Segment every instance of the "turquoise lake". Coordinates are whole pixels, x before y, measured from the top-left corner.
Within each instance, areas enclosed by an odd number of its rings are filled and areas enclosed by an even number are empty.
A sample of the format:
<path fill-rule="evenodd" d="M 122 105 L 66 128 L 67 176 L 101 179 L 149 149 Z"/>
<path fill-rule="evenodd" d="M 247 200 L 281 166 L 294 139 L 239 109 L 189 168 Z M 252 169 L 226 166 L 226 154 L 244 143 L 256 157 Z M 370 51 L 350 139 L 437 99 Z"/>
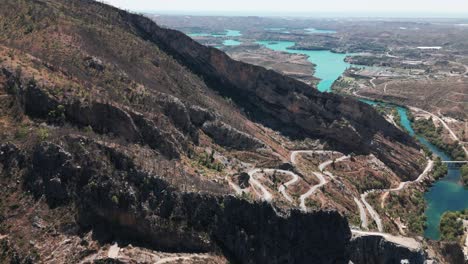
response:
<path fill-rule="evenodd" d="M 208 36 L 220 38 L 229 37 L 237 37 L 242 36 L 241 32 L 237 30 L 233 30 L 227 29 L 229 30 L 225 30 L 225 33 L 205 33 L 203 32 L 186 34 L 189 36 L 192 37 L 208 37 Z M 223 45 L 226 46 L 237 46 L 241 44 L 241 42 L 237 40 L 229 39 L 227 39 L 223 41 Z"/>
<path fill-rule="evenodd" d="M 224 46 L 237 46 L 241 44 L 241 42 L 236 40 L 232 40 L 228 39 L 230 40 L 224 40 L 223 43 Z"/>
<path fill-rule="evenodd" d="M 310 34 L 333 34 L 337 32 L 333 30 L 327 30 L 311 28 L 309 28 L 305 29 L 306 32 Z"/>
<path fill-rule="evenodd" d="M 442 214 L 447 211 L 461 210 L 468 208 L 468 189 L 466 189 L 458 183 L 460 179 L 460 170 L 456 168 L 449 168 L 447 176 L 437 181 L 424 195 L 427 203 L 427 207 L 425 214 L 427 218 L 425 236 L 428 238 L 436 240 L 440 238 L 439 224 Z M 344 62 L 344 58 L 351 54 L 339 54 L 325 51 L 291 50 L 287 48 L 294 46 L 295 42 L 279 41 L 258 41 L 258 43 L 273 50 L 297 54 L 303 54 L 309 56 L 308 60 L 316 65 L 316 69 L 315 76 L 321 79 L 318 85 L 318 90 L 322 92 L 330 92 L 333 82 L 342 75 L 345 70 L 352 65 Z M 403 127 L 411 136 L 414 136 L 424 145 L 443 160 L 452 160 L 448 155 L 433 145 L 424 138 L 415 134 L 407 114 L 407 109 L 400 106 L 393 105 L 369 100 L 360 100 L 372 105 L 383 104 L 397 108 L 400 115 L 400 120 Z"/>
<path fill-rule="evenodd" d="M 320 78 L 321 80 L 318 85 L 318 90 L 322 92 L 331 92 L 331 87 L 335 80 L 339 78 L 346 69 L 352 65 L 345 62 L 344 59 L 349 54 L 340 54 L 331 52 L 327 50 L 315 50 L 311 51 L 307 50 L 297 50 L 287 49 L 295 45 L 295 42 L 283 41 L 259 41 L 255 43 L 257 43 L 276 51 L 280 51 L 295 54 L 303 54 L 308 56 L 308 60 L 316 65 L 315 72 L 314 76 Z"/>
<path fill-rule="evenodd" d="M 204 37 L 208 36 L 215 37 L 237 37 L 242 36 L 241 32 L 237 30 L 233 30 L 227 29 L 229 30 L 225 30 L 225 33 L 210 33 L 200 32 L 186 34 L 189 36 L 192 37 Z"/>

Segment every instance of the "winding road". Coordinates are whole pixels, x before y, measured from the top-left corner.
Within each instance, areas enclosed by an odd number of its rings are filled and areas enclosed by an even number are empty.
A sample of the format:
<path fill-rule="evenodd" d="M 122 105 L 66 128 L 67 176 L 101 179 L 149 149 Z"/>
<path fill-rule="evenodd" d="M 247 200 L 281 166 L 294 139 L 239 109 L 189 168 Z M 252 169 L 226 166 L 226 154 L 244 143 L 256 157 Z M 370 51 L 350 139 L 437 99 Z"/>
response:
<path fill-rule="evenodd" d="M 368 229 L 368 223 L 366 211 L 363 204 L 361 202 L 358 198 L 354 197 L 354 200 L 358 207 L 360 216 L 361 224 L 361 228 Z"/>
<path fill-rule="evenodd" d="M 401 182 L 397 188 L 393 188 L 385 190 L 382 190 L 382 192 L 386 192 L 385 193 L 382 198 L 382 200 L 381 207 L 384 208 L 384 202 L 386 198 L 390 192 L 394 192 L 402 190 L 406 185 L 417 182 L 421 182 L 433 168 L 434 162 L 433 160 L 428 160 L 428 162 L 425 169 L 424 170 L 418 177 L 416 180 L 412 181 Z"/>
<path fill-rule="evenodd" d="M 428 160 L 427 166 L 421 174 L 413 181 L 400 182 L 399 187 L 387 189 L 373 189 L 361 194 L 360 199 L 353 197 L 358 208 L 361 222 L 361 228 L 367 229 L 369 225 L 366 212 L 366 209 L 377 226 L 378 232 L 370 232 L 353 229 L 351 230 L 354 236 L 370 235 L 375 236 L 380 236 L 391 242 L 414 249 L 419 249 L 422 245 L 413 238 L 400 236 L 396 236 L 383 232 L 383 226 L 381 218 L 374 208 L 365 200 L 370 193 L 377 192 L 385 192 L 384 197 L 390 192 L 395 192 L 401 190 L 411 183 L 422 181 L 433 167 L 434 161 Z M 279 187 L 278 190 L 289 202 L 293 203 L 293 199 L 286 191 L 287 187 L 298 182 L 300 176 L 290 171 L 275 169 L 253 169 L 248 172 L 250 177 L 249 182 L 261 190 L 262 194 L 258 194 L 266 201 L 269 202 L 273 199 L 273 195 L 254 177 L 258 173 L 273 173 L 275 172 L 287 174 L 293 178 Z M 306 200 L 321 187 L 328 183 L 325 174 L 333 180 L 337 177 L 330 172 L 325 171 L 326 167 L 333 163 L 345 160 L 351 157 L 344 155 L 336 159 L 331 159 L 319 164 L 318 168 L 321 172 L 311 172 L 319 179 L 319 183 L 310 187 L 308 191 L 300 196 L 300 206 L 301 210 L 306 212 L 308 209 L 305 203 Z M 340 153 L 335 151 L 319 150 L 302 150 L 298 151 L 292 151 L 290 155 L 290 160 L 293 165 L 297 165 L 297 156 L 303 154 L 311 154 Z M 231 182 L 229 182 L 234 189 L 238 193 L 243 191 L 238 186 Z M 253 188 L 256 193 L 256 188 Z"/>
<path fill-rule="evenodd" d="M 319 180 L 320 181 L 319 184 L 313 186 L 305 193 L 300 196 L 300 206 L 301 210 L 306 211 L 307 211 L 307 207 L 305 204 L 305 200 L 309 197 L 319 188 L 325 185 L 327 182 L 325 178 L 322 173 L 317 172 L 313 172 L 313 173 Z"/>
<path fill-rule="evenodd" d="M 388 193 L 392 192 L 396 192 L 401 190 L 406 186 L 409 184 L 422 181 L 432 169 L 433 167 L 434 161 L 430 160 L 428 160 L 427 164 L 424 170 L 418 177 L 418 178 L 413 181 L 411 181 L 401 182 L 398 187 L 394 188 L 386 189 L 375 189 L 364 192 L 366 193 L 361 194 L 361 201 L 363 202 L 367 209 L 369 213 L 374 220 L 377 225 L 379 232 L 383 232 L 383 228 L 381 219 L 379 215 L 374 209 L 366 200 L 367 196 L 371 193 L 378 192 L 380 193 L 385 192 L 384 197 L 381 199 L 385 200 L 388 195 Z M 381 202 L 381 206 L 384 205 Z"/>
<path fill-rule="evenodd" d="M 290 195 L 285 191 L 288 186 L 293 184 L 297 182 L 299 180 L 299 176 L 297 174 L 287 171 L 278 171 L 284 173 L 285 173 L 292 176 L 292 179 L 279 187 L 278 190 L 285 198 L 287 200 L 291 203 L 293 203 L 294 202 Z"/>
<path fill-rule="evenodd" d="M 468 151 L 464 145 L 461 143 L 464 141 L 460 141 L 460 140 L 457 136 L 447 124 L 443 119 L 436 115 L 432 113 L 419 108 L 413 107 L 408 107 L 412 110 L 417 112 L 419 111 L 429 115 L 435 119 L 436 119 L 443 125 L 445 129 L 447 129 L 451 136 L 453 140 L 460 142 L 460 145 L 463 149 L 466 155 L 468 155 Z"/>
<path fill-rule="evenodd" d="M 332 159 L 326 161 L 318 165 L 318 167 L 321 172 L 312 172 L 319 180 L 318 184 L 314 185 L 305 193 L 300 196 L 300 206 L 301 210 L 306 211 L 308 210 L 305 203 L 306 199 L 310 197 L 319 188 L 323 186 L 328 183 L 328 182 L 322 173 L 326 167 L 334 162 L 341 161 L 350 157 L 348 156 L 343 156 L 336 160 Z M 320 150 L 302 150 L 296 151 L 291 152 L 290 159 L 292 164 L 296 164 L 297 155 L 304 154 L 328 154 L 339 153 L 334 151 Z M 331 178 L 335 178 L 333 174 L 325 172 L 323 173 L 327 175 Z"/>
<path fill-rule="evenodd" d="M 262 199 L 268 202 L 270 202 L 272 199 L 272 195 L 267 189 L 267 188 L 262 185 L 254 176 L 256 174 L 263 171 L 263 169 L 254 169 L 248 172 L 249 178 L 249 182 L 253 185 L 254 185 L 262 191 Z M 254 189 L 255 191 L 255 188 Z"/>
<path fill-rule="evenodd" d="M 249 182 L 256 187 L 263 193 L 257 194 L 262 197 L 263 200 L 269 202 L 273 199 L 273 196 L 263 184 L 255 178 L 255 175 L 259 173 L 279 173 L 286 174 L 292 177 L 292 179 L 279 187 L 278 190 L 284 197 L 288 201 L 292 203 L 294 202 L 293 198 L 286 192 L 286 188 L 291 185 L 297 183 L 299 180 L 300 176 L 293 172 L 284 170 L 276 169 L 260 169 L 256 168 L 249 171 L 248 173 L 250 177 Z M 300 206 L 302 210 L 307 211 L 307 208 L 305 204 L 305 200 L 313 194 L 316 190 L 322 186 L 324 186 L 327 182 L 323 174 L 318 172 L 313 172 L 314 175 L 319 179 L 319 183 L 317 185 L 313 185 L 308 191 L 300 196 Z M 292 164 L 296 164 L 297 155 L 304 154 L 320 154 L 329 153 L 333 155 L 334 151 L 322 150 L 301 150 L 299 151 L 292 151 L 290 155 L 290 160 Z M 334 162 L 332 160 L 328 160 L 325 162 L 320 164 L 318 168 L 322 171 L 327 166 Z M 229 181 L 229 183 L 238 194 L 242 193 L 240 187 Z M 257 191 L 254 187 L 254 191 L 257 192 Z"/>
<path fill-rule="evenodd" d="M 370 215 L 376 224 L 379 232 L 383 232 L 383 226 L 382 221 L 379 214 L 375 211 L 373 207 L 366 201 L 366 199 L 369 193 L 370 193 L 375 190 L 371 190 L 373 191 L 368 191 L 362 194 L 361 195 L 361 200 L 365 206 Z"/>

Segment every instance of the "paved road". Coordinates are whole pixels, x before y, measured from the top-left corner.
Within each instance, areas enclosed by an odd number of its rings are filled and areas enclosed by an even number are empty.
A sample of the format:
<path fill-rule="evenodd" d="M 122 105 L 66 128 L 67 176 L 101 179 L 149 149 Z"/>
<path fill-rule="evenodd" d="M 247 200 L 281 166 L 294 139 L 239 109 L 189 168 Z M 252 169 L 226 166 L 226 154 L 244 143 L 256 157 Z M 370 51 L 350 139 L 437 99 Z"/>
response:
<path fill-rule="evenodd" d="M 319 188 L 325 185 L 327 182 L 325 178 L 322 173 L 317 172 L 313 172 L 313 173 L 319 180 L 319 184 L 313 186 L 305 193 L 300 196 L 300 207 L 303 211 L 307 211 L 307 207 L 305 204 L 305 200 L 309 197 Z"/>
<path fill-rule="evenodd" d="M 375 222 L 379 231 L 380 232 L 370 232 L 358 230 L 351 230 L 354 236 L 374 235 L 381 236 L 389 241 L 412 249 L 420 249 L 421 247 L 420 243 L 413 238 L 400 236 L 395 236 L 387 233 L 383 233 L 383 226 L 379 215 L 370 204 L 366 201 L 366 197 L 372 192 L 389 192 L 401 190 L 410 183 L 422 181 L 433 167 L 433 161 L 429 160 L 425 170 L 420 174 L 416 180 L 404 182 L 400 183 L 398 187 L 384 190 L 371 190 L 365 193 L 361 194 L 360 200 L 354 196 L 354 200 L 359 209 L 362 228 L 368 228 L 368 222 L 365 210 L 366 209 Z M 286 193 L 286 187 L 296 183 L 299 179 L 298 175 L 290 171 L 271 169 L 253 169 L 248 172 L 250 179 L 250 183 L 261 190 L 263 200 L 270 202 L 272 199 L 272 195 L 254 176 L 256 174 L 261 172 L 266 173 L 276 172 L 283 173 L 290 175 L 292 179 L 283 185 L 281 185 L 278 189 L 288 201 L 292 202 L 292 198 Z M 305 193 L 300 196 L 300 209 L 307 212 L 307 207 L 305 204 L 305 200 L 309 197 L 319 188 L 328 183 L 324 174 L 328 175 L 332 179 L 337 177 L 330 172 L 324 171 L 326 167 L 333 163 L 333 159 L 319 164 L 319 170 L 322 172 L 312 172 L 319 180 L 319 184 L 313 186 Z M 297 155 L 303 154 L 322 153 L 340 153 L 332 151 L 302 150 L 300 151 L 292 151 L 290 157 L 292 165 L 297 163 Z M 334 161 L 337 162 L 349 159 L 349 156 L 342 156 Z M 230 185 L 237 191 L 238 191 L 234 183 Z M 168 263 L 166 262 L 156 262 L 159 263 Z"/>
<path fill-rule="evenodd" d="M 379 232 L 383 232 L 383 226 L 382 221 L 379 214 L 375 211 L 373 207 L 366 201 L 366 199 L 369 193 L 371 193 L 370 191 L 362 194 L 361 195 L 361 200 L 363 204 L 364 204 L 372 219 L 373 219 L 377 226 L 377 228 Z"/>
<path fill-rule="evenodd" d="M 354 200 L 358 207 L 361 221 L 361 227 L 365 229 L 368 229 L 368 223 L 366 211 L 363 204 L 361 202 L 358 198 L 354 197 Z"/>
<path fill-rule="evenodd" d="M 418 176 L 418 178 L 413 181 L 411 181 L 401 182 L 398 187 L 394 188 L 386 189 L 376 189 L 370 190 L 361 195 L 361 201 L 363 202 L 371 216 L 373 218 L 377 225 L 379 232 L 383 232 L 383 228 L 381 219 L 379 215 L 374 209 L 366 200 L 367 196 L 371 193 L 378 192 L 385 192 L 382 201 L 384 201 L 388 195 L 389 192 L 394 192 L 402 190 L 403 188 L 409 184 L 422 181 L 428 174 L 432 169 L 433 167 L 434 162 L 432 160 L 428 160 L 426 167 L 422 173 Z M 381 202 L 381 206 L 383 209 L 384 205 L 384 202 Z"/>
<path fill-rule="evenodd" d="M 291 152 L 290 159 L 291 163 L 295 165 L 297 161 L 297 155 L 308 154 L 324 154 L 331 153 L 329 154 L 337 153 L 339 153 L 335 151 L 325 150 L 296 150 L 298 151 L 293 151 Z"/>
<path fill-rule="evenodd" d="M 417 112 L 420 111 L 429 115 L 435 119 L 437 119 L 442 124 L 444 128 L 448 130 L 453 140 L 460 142 L 462 142 L 452 130 L 443 119 L 436 115 L 432 113 L 419 108 L 414 107 L 410 107 L 410 109 Z M 460 144 L 462 147 L 466 155 L 468 155 L 468 151 L 464 145 L 462 144 Z"/>
<path fill-rule="evenodd" d="M 235 191 L 237 195 L 242 195 L 243 191 L 240 187 L 240 186 L 231 181 L 229 177 L 226 177 L 227 180 L 229 184 Z"/>
<path fill-rule="evenodd" d="M 377 212 L 366 200 L 367 196 L 371 193 L 378 192 L 385 192 L 381 204 L 382 209 L 384 206 L 384 202 L 389 192 L 394 192 L 402 190 L 407 185 L 414 182 L 419 182 L 424 179 L 433 166 L 433 161 L 429 160 L 425 170 L 419 175 L 417 179 L 413 181 L 401 182 L 398 187 L 387 189 L 376 189 L 368 191 L 360 195 L 360 202 L 355 196 L 354 200 L 359 208 L 361 223 L 362 228 L 368 228 L 368 222 L 365 210 L 366 209 L 376 224 L 379 232 L 383 232 L 383 225 L 380 216 Z M 286 191 L 286 187 L 296 183 L 299 179 L 298 175 L 290 171 L 270 169 L 254 169 L 249 172 L 251 183 L 256 186 L 262 191 L 262 199 L 268 202 L 272 200 L 272 194 L 259 181 L 255 179 L 254 175 L 262 171 L 266 173 L 278 172 L 290 175 L 292 179 L 277 189 L 289 202 L 293 203 L 293 199 Z M 300 207 L 303 211 L 307 211 L 307 207 L 305 201 L 321 187 L 328 183 L 324 175 L 325 174 L 334 180 L 335 175 L 327 171 L 324 171 L 326 167 L 333 163 L 333 160 L 328 160 L 318 165 L 321 172 L 312 172 L 319 180 L 318 184 L 310 187 L 308 191 L 300 196 Z M 333 151 L 309 151 L 304 150 L 300 151 L 293 151 L 290 156 L 292 164 L 296 164 L 297 160 L 297 155 L 303 154 L 320 153 L 333 153 Z M 335 160 L 336 163 L 350 158 L 349 156 L 343 156 Z M 232 187 L 238 192 L 240 191 L 234 186 Z"/>
<path fill-rule="evenodd" d="M 339 158 L 334 160 L 335 159 L 329 160 L 320 164 L 319 166 L 319 170 L 323 172 L 325 168 L 333 163 L 333 161 L 338 162 L 340 162 L 350 158 L 350 156 L 343 156 Z"/>
<path fill-rule="evenodd" d="M 255 179 L 254 175 L 262 171 L 262 169 L 254 169 L 248 172 L 249 176 L 249 182 L 253 185 L 257 186 L 262 192 L 262 199 L 268 202 L 270 202 L 272 199 L 272 194 L 268 191 L 266 187 L 265 187 L 256 179 Z"/>
<path fill-rule="evenodd" d="M 279 187 L 278 190 L 285 198 L 287 200 L 291 203 L 295 203 L 294 202 L 291 196 L 286 192 L 286 188 L 290 185 L 294 184 L 299 180 L 299 176 L 297 174 L 287 171 L 282 171 L 282 170 L 278 172 L 280 172 L 285 173 L 293 177 L 292 178 L 292 179 Z"/>

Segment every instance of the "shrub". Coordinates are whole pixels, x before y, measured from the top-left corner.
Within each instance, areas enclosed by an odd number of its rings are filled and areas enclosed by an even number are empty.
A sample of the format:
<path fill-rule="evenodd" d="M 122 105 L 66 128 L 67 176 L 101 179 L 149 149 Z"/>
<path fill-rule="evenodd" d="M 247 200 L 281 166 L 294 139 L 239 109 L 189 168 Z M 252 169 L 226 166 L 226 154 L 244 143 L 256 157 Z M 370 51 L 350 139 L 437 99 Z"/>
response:
<path fill-rule="evenodd" d="M 442 131 L 442 127 L 436 128 L 431 118 L 427 119 L 422 119 L 416 120 L 413 124 L 414 129 L 416 133 L 423 135 L 426 139 L 437 147 L 448 153 L 453 159 L 458 160 L 465 160 L 465 154 L 459 142 L 455 142 L 451 144 L 444 143 L 440 135 Z"/>
<path fill-rule="evenodd" d="M 48 114 L 48 119 L 50 122 L 62 124 L 65 122 L 65 107 L 62 105 L 58 105 L 56 109 L 55 110 L 51 110 Z"/>
<path fill-rule="evenodd" d="M 462 166 L 460 170 L 461 170 L 461 178 L 462 182 L 465 187 L 468 187 L 468 164 L 466 164 Z"/>
<path fill-rule="evenodd" d="M 112 203 L 116 205 L 119 205 L 119 198 L 115 195 L 114 194 L 111 198 Z"/>
<path fill-rule="evenodd" d="M 468 210 L 465 210 L 461 212 L 447 212 L 443 214 L 441 221 L 439 226 L 442 240 L 448 241 L 452 241 L 456 242 L 463 236 L 464 232 L 463 223 L 463 219 L 468 218 Z"/>
<path fill-rule="evenodd" d="M 39 128 L 37 132 L 38 137 L 40 141 L 44 141 L 48 139 L 50 135 L 49 132 L 50 131 L 46 128 Z"/>
<path fill-rule="evenodd" d="M 442 163 L 441 159 L 438 156 L 435 162 L 434 161 L 433 175 L 436 180 L 447 175 L 448 171 L 448 167 L 446 164 Z"/>
<path fill-rule="evenodd" d="M 14 136 L 17 139 L 21 139 L 19 140 L 27 138 L 29 134 L 29 130 L 28 127 L 21 127 L 17 129 Z"/>

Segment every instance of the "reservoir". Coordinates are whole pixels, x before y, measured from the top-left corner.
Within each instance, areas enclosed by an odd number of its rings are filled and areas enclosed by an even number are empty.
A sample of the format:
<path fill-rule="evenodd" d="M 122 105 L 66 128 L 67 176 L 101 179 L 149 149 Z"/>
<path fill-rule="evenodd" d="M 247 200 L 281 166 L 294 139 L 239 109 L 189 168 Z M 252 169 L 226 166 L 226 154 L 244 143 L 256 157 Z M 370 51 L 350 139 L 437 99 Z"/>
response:
<path fill-rule="evenodd" d="M 335 80 L 339 78 L 345 70 L 351 66 L 350 64 L 344 61 L 345 57 L 350 55 L 346 54 L 334 53 L 328 50 L 298 50 L 288 49 L 295 45 L 295 42 L 285 41 L 258 41 L 257 43 L 273 50 L 295 54 L 302 54 L 308 56 L 309 61 L 316 65 L 314 76 L 321 79 L 317 87 L 320 92 L 331 92 L 331 87 Z"/>
<path fill-rule="evenodd" d="M 232 37 L 237 37 L 242 36 L 241 32 L 237 30 L 233 30 L 227 29 L 229 30 L 226 30 L 222 33 L 206 33 L 202 32 L 192 33 L 187 34 L 188 36 L 193 37 L 209 37 L 224 38 L 228 38 L 230 39 L 226 39 L 222 42 L 224 46 L 237 46 L 241 44 L 241 42 L 237 40 L 231 39 L 230 38 Z"/>

